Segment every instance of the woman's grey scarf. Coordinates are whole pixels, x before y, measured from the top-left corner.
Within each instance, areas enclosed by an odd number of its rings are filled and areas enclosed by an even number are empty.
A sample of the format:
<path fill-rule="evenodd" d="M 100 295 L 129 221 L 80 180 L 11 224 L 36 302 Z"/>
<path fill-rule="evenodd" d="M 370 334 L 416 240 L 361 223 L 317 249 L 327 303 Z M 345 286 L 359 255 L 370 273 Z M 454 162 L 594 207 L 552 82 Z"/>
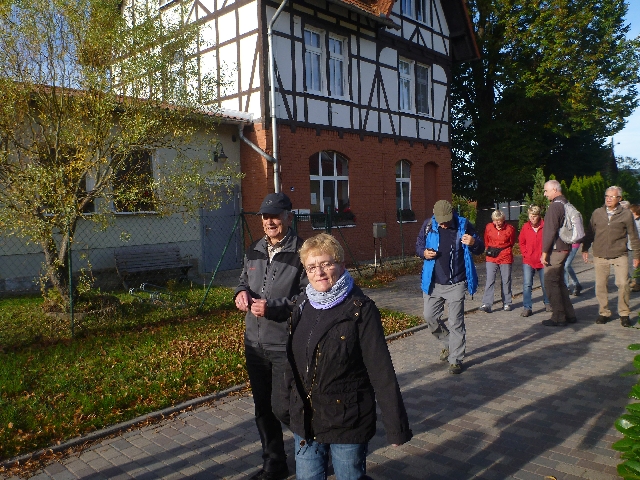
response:
<path fill-rule="evenodd" d="M 323 310 L 331 308 L 341 303 L 347 296 L 354 286 L 354 281 L 349 272 L 346 269 L 345 271 L 328 292 L 317 292 L 309 283 L 306 288 L 306 293 L 309 299 L 310 303 L 314 308 Z"/>

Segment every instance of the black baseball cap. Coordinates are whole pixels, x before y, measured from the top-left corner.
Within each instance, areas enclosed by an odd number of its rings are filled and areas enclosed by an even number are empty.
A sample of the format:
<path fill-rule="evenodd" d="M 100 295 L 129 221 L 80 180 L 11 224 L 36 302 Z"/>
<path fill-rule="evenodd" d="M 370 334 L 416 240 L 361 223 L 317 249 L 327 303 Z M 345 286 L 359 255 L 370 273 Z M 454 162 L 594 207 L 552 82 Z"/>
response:
<path fill-rule="evenodd" d="M 266 196 L 261 205 L 260 209 L 258 213 L 261 214 L 269 214 L 276 215 L 281 213 L 284 211 L 292 211 L 292 202 L 286 194 L 282 193 L 271 193 Z"/>

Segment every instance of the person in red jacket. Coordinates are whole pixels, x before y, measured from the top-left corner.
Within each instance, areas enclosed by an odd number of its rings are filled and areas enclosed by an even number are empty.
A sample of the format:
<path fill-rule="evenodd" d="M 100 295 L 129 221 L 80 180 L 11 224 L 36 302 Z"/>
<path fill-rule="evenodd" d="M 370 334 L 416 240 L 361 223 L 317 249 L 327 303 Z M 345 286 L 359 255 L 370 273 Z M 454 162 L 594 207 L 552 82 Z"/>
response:
<path fill-rule="evenodd" d="M 544 222 L 541 217 L 541 209 L 537 206 L 533 205 L 528 208 L 528 215 L 529 221 L 524 224 L 519 235 L 519 243 L 522 256 L 523 270 L 523 310 L 520 315 L 523 317 L 528 317 L 532 315 L 532 287 L 535 274 L 538 273 L 539 280 L 542 287 L 543 299 L 545 307 L 545 311 L 550 312 L 551 308 L 544 286 L 544 266 L 540 260 L 542 249 L 542 239 Z"/>
<path fill-rule="evenodd" d="M 482 305 L 479 310 L 487 313 L 491 312 L 494 299 L 494 289 L 497 270 L 500 270 L 502 284 L 501 297 L 503 305 L 503 310 L 508 311 L 512 310 L 512 297 L 511 278 L 513 258 L 512 247 L 514 246 L 516 238 L 516 229 L 511 225 L 506 223 L 504 214 L 500 210 L 495 210 L 491 215 L 492 223 L 486 225 L 484 237 L 486 248 L 486 268 L 487 274 L 485 288 L 482 300 Z"/>

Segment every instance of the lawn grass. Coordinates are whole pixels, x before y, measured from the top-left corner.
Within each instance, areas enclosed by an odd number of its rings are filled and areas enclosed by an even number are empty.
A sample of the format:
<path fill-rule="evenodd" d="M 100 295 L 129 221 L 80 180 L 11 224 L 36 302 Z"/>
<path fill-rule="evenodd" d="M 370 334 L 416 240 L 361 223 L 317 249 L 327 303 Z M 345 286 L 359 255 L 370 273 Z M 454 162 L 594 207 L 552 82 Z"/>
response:
<path fill-rule="evenodd" d="M 126 293 L 117 294 L 122 302 L 122 309 L 106 318 L 89 316 L 77 322 L 75 337 L 71 337 L 68 320 L 47 317 L 41 310 L 42 298 L 32 297 L 0 300 L 0 459 L 6 459 L 52 445 L 88 432 L 236 385 L 247 381 L 243 346 L 244 316 L 234 308 L 232 289 L 219 287 L 212 290 L 203 312 L 196 311 L 203 294 L 202 290 L 182 289 L 179 293 L 189 299 L 187 308 L 169 308 L 140 302 Z M 385 334 L 400 331 L 420 323 L 421 319 L 408 315 L 382 310 Z"/>

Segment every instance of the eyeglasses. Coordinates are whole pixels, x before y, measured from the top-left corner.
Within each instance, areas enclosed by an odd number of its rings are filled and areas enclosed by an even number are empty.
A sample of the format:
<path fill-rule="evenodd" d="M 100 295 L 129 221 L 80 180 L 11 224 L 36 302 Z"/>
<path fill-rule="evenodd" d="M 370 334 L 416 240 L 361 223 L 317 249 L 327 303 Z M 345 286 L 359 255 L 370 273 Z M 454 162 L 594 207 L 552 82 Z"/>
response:
<path fill-rule="evenodd" d="M 313 274 L 317 272 L 319 270 L 324 272 L 330 270 L 334 268 L 336 264 L 335 262 L 324 262 L 318 265 L 309 265 L 305 267 L 306 272 L 309 274 Z"/>
<path fill-rule="evenodd" d="M 612 199 L 621 198 L 620 196 L 610 195 L 605 195 L 605 199 Z"/>

